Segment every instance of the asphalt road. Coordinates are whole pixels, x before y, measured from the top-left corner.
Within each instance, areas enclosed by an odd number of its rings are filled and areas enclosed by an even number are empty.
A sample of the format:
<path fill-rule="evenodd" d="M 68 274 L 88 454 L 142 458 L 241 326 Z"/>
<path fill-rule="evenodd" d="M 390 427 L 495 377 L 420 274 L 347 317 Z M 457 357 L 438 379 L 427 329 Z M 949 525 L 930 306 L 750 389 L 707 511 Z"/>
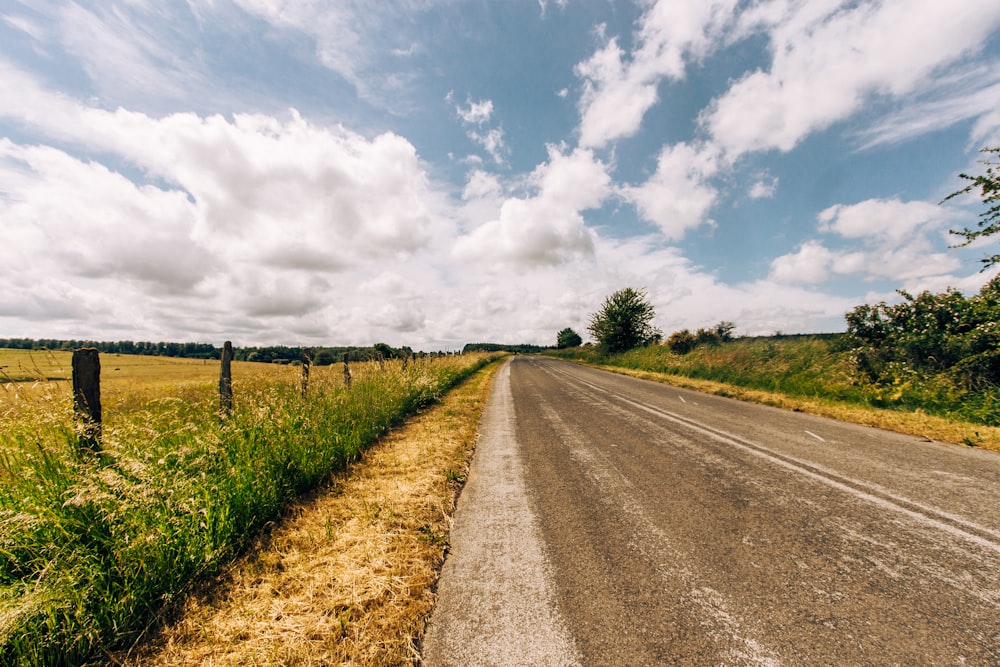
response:
<path fill-rule="evenodd" d="M 480 440 L 460 502 L 423 654 L 425 665 L 1000 665 L 1000 455 L 668 387 L 543 358 L 517 357 L 499 372 L 481 424 Z"/>

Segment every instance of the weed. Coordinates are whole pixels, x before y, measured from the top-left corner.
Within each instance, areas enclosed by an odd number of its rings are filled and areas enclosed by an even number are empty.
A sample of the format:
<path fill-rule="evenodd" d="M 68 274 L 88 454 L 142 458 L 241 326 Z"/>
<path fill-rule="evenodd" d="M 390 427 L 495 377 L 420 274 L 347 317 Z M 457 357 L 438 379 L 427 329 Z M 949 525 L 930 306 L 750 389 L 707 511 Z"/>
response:
<path fill-rule="evenodd" d="M 420 534 L 420 540 L 434 546 L 446 546 L 448 543 L 448 539 L 447 535 L 435 531 L 428 525 L 424 525 L 416 529 Z"/>

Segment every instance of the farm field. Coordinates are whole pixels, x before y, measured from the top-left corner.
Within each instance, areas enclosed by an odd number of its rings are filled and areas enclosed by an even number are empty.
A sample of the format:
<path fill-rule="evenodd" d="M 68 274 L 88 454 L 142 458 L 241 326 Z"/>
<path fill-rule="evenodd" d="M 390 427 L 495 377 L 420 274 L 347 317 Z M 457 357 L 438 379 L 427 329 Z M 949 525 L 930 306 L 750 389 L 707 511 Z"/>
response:
<path fill-rule="evenodd" d="M 308 397 L 301 396 L 300 368 L 267 364 L 233 363 L 234 412 L 228 420 L 219 418 L 217 389 L 219 362 L 102 354 L 103 452 L 100 457 L 78 450 L 74 429 L 70 384 L 70 353 L 4 351 L 0 356 L 5 377 L 0 400 L 0 663 L 23 665 L 78 664 L 100 654 L 129 647 L 190 587 L 236 557 L 262 526 L 275 518 L 286 504 L 341 469 L 407 415 L 434 400 L 493 357 L 481 355 L 427 359 L 404 366 L 399 360 L 352 364 L 352 387 L 346 388 L 341 365 L 312 369 Z"/>

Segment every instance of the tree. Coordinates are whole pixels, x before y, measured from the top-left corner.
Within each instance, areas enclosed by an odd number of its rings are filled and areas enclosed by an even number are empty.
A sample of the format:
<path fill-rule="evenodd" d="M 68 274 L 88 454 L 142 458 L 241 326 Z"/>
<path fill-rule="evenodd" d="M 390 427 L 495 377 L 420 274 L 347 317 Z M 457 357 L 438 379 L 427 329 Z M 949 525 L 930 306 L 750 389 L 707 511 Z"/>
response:
<path fill-rule="evenodd" d="M 395 357 L 395 351 L 388 344 L 379 342 L 373 346 L 373 351 L 383 359 L 391 359 Z"/>
<path fill-rule="evenodd" d="M 320 349 L 315 355 L 313 359 L 313 365 L 318 366 L 329 366 L 336 362 L 332 353 L 326 349 Z"/>
<path fill-rule="evenodd" d="M 582 343 L 582 338 L 571 328 L 567 327 L 557 333 L 557 348 L 562 349 L 572 347 L 579 347 Z"/>
<path fill-rule="evenodd" d="M 734 333 L 736 327 L 735 323 L 728 321 L 721 321 L 713 327 L 716 334 L 717 334 L 721 342 L 729 342 L 733 340 L 734 336 L 733 331 Z"/>
<path fill-rule="evenodd" d="M 659 341 L 663 333 L 651 323 L 656 314 L 653 307 L 647 300 L 647 296 L 644 290 L 636 290 L 629 287 L 617 291 L 606 298 L 601 309 L 592 315 L 588 329 L 602 348 L 609 353 L 623 352 L 633 348 L 650 344 Z"/>
<path fill-rule="evenodd" d="M 1000 232 L 1000 168 L 1000 161 L 992 161 L 988 159 L 983 162 L 986 166 L 986 173 L 976 176 L 963 173 L 959 174 L 960 178 L 970 181 L 968 186 L 949 195 L 942 201 L 947 201 L 957 196 L 971 192 L 978 189 L 982 201 L 988 208 L 979 215 L 978 229 L 971 229 L 967 226 L 961 230 L 951 230 L 951 233 L 963 237 L 965 242 L 959 243 L 957 247 L 967 246 L 979 238 L 989 236 Z M 1000 262 L 1000 253 L 982 259 L 984 271 Z M 988 148 L 982 148 L 981 152 L 1000 155 L 1000 147 Z"/>

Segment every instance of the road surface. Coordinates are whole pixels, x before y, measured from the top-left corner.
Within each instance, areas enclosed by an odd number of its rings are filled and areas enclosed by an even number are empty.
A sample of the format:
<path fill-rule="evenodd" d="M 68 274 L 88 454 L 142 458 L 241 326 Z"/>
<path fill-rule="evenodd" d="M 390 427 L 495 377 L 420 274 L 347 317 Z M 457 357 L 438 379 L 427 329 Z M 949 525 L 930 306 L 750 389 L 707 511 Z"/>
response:
<path fill-rule="evenodd" d="M 1000 665 L 1000 455 L 918 439 L 637 380 L 545 358 L 517 357 L 499 371 L 482 420 L 480 440 L 458 510 L 422 656 L 429 665 Z"/>

